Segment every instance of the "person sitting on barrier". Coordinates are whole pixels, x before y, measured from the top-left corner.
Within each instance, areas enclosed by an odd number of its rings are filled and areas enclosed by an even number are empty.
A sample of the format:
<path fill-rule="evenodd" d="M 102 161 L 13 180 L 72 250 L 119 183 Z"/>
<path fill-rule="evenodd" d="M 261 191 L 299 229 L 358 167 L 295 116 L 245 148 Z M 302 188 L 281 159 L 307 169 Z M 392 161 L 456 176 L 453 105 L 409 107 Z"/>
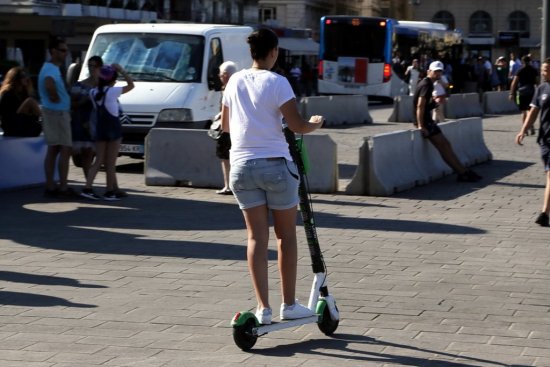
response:
<path fill-rule="evenodd" d="M 297 247 L 296 224 L 299 178 L 297 168 L 290 156 L 289 147 L 282 130 L 283 116 L 292 131 L 303 134 L 311 132 L 322 126 L 323 116 L 313 116 L 306 122 L 299 114 L 295 96 L 287 79 L 271 70 L 276 62 L 279 52 L 277 35 L 271 29 L 261 28 L 248 37 L 253 66 L 233 74 L 224 91 L 222 103 L 222 129 L 231 133 L 232 145 L 230 153 L 230 185 L 245 219 L 248 237 L 247 252 L 248 265 L 258 303 L 256 315 L 261 324 L 271 324 L 272 313 L 269 301 L 268 275 L 269 214 L 271 210 L 277 239 L 282 292 L 281 319 L 294 319 L 312 316 L 314 312 L 298 303 L 295 298 L 297 270 Z"/>
<path fill-rule="evenodd" d="M 232 191 L 229 187 L 229 174 L 230 170 L 229 153 L 231 146 L 231 141 L 229 133 L 222 131 L 217 140 L 216 141 L 216 156 L 221 160 L 222 170 L 224 181 L 224 187 L 221 189 L 216 191 L 216 194 L 225 195 L 231 195 Z M 225 87 L 229 79 L 237 70 L 236 64 L 231 61 L 226 61 L 219 66 L 219 77 L 222 83 L 222 91 Z M 215 121 L 221 120 L 221 111 L 214 120 Z"/>
<path fill-rule="evenodd" d="M 530 104 L 533 98 L 538 77 L 538 71 L 530 64 L 531 60 L 529 56 L 522 56 L 522 65 L 513 80 L 510 89 L 509 99 L 516 102 L 522 114 L 522 127 L 524 124 L 526 119 Z M 533 126 L 530 131 L 531 135 L 536 134 Z"/>
<path fill-rule="evenodd" d="M 547 97 L 550 96 L 550 58 L 546 58 L 541 66 L 541 74 L 543 81 L 537 88 L 533 99 L 530 105 L 530 109 L 523 125 L 515 140 L 518 145 L 522 145 L 523 139 L 532 128 L 540 110 L 541 113 L 540 124 L 537 141 L 540 146 L 542 159 L 546 175 L 546 182 L 542 210 L 535 221 L 538 224 L 545 227 L 549 226 L 550 203 L 550 98 Z"/>
<path fill-rule="evenodd" d="M 31 79 L 22 67 L 13 67 L 7 72 L 0 88 L 0 116 L 2 123 L 1 125 L 4 132 L 4 136 L 33 137 L 40 135 L 42 129 L 39 121 L 41 113 L 39 104 L 34 97 L 34 93 Z"/>
<path fill-rule="evenodd" d="M 439 61 L 435 61 L 430 64 L 427 77 L 422 80 L 418 85 L 413 100 L 416 120 L 415 125 L 421 132 L 422 136 L 430 141 L 438 151 L 443 159 L 457 174 L 457 181 L 464 182 L 476 182 L 482 178 L 473 171 L 464 167 L 456 155 L 450 143 L 444 135 L 439 127 L 432 119 L 432 110 L 437 106 L 433 98 L 434 81 L 438 80 L 441 76 L 443 71 L 443 64 Z"/>

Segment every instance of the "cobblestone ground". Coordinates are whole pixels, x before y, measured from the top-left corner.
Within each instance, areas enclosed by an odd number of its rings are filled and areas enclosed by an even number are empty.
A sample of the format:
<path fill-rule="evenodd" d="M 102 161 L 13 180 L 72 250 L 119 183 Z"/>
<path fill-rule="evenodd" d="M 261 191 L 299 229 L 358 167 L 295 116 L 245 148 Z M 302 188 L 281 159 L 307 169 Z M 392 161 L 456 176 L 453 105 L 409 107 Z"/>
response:
<path fill-rule="evenodd" d="M 515 146 L 512 140 L 519 127 L 519 115 L 488 116 L 484 120 L 485 139 L 495 159 L 474 168 L 485 178 L 478 184 L 456 183 L 453 176 L 389 197 L 347 196 L 343 194 L 313 195 L 318 233 L 329 271 L 329 287 L 341 310 L 341 324 L 333 337 L 325 337 L 314 324 L 261 336 L 251 353 L 241 352 L 233 343 L 229 321 L 235 312 L 256 306 L 245 262 L 245 231 L 241 215 L 232 197 L 215 195 L 212 189 L 144 186 L 142 161 L 120 158 L 119 182 L 131 195 L 121 202 L 55 201 L 44 199 L 40 188 L 0 192 L 0 367 L 169 366 L 300 366 L 304 367 L 347 366 L 550 366 L 550 269 L 549 230 L 533 224 L 543 196 L 544 178 L 534 137 L 527 137 L 525 146 Z M 385 122 L 390 111 L 384 106 L 371 110 L 376 124 L 324 129 L 338 144 L 342 192 L 358 161 L 358 147 L 366 136 L 411 126 Z M 299 229 L 300 251 L 298 294 L 303 301 L 307 300 L 311 280 L 309 260 L 303 232 Z M 271 298 L 276 307 L 280 300 L 275 248 L 272 243 L 270 253 Z M 82 174 L 73 166 L 70 175 L 73 187 L 82 188 Z M 96 182 L 104 183 L 102 172 Z"/>

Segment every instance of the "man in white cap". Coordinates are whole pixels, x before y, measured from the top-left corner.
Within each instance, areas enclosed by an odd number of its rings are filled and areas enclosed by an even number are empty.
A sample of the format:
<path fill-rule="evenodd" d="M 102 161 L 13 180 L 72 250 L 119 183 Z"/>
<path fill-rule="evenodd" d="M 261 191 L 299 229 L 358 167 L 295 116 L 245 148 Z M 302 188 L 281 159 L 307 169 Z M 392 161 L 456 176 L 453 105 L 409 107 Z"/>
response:
<path fill-rule="evenodd" d="M 482 178 L 473 171 L 464 167 L 456 155 L 450 143 L 443 134 L 440 128 L 434 121 L 432 117 L 432 111 L 437 105 L 433 99 L 434 82 L 440 79 L 444 69 L 444 64 L 440 61 L 434 61 L 429 66 L 427 77 L 422 80 L 418 85 L 413 98 L 413 102 L 416 119 L 415 125 L 421 132 L 422 136 L 430 141 L 438 151 L 443 159 L 457 174 L 457 181 L 462 182 L 476 182 Z"/>

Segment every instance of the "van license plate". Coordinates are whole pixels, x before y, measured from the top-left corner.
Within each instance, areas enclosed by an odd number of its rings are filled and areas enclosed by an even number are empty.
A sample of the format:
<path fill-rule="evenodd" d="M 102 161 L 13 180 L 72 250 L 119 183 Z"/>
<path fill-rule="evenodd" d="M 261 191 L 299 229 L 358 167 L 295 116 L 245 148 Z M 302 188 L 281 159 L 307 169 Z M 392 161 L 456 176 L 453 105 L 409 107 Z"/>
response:
<path fill-rule="evenodd" d="M 144 146 L 142 145 L 128 144 L 121 144 L 119 150 L 120 153 L 130 153 L 143 154 L 144 152 Z"/>

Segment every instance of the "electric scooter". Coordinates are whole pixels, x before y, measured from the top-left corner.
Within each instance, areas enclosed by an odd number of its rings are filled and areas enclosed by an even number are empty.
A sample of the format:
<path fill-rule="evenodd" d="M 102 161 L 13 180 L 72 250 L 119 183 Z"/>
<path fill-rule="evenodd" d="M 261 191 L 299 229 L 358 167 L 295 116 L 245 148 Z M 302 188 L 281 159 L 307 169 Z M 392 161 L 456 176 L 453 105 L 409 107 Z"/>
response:
<path fill-rule="evenodd" d="M 250 350 L 255 345 L 257 338 L 271 332 L 317 322 L 319 328 L 324 334 L 329 336 L 333 334 L 339 325 L 339 312 L 334 297 L 329 294 L 327 283 L 327 269 L 320 249 L 313 214 L 311 202 L 308 191 L 306 174 L 307 170 L 307 157 L 302 139 L 296 140 L 295 134 L 284 125 L 283 130 L 293 159 L 297 166 L 300 182 L 299 186 L 300 210 L 303 222 L 308 246 L 312 262 L 314 277 L 307 308 L 315 312 L 314 316 L 293 320 L 274 322 L 269 325 L 261 325 L 253 312 L 248 311 L 238 312 L 233 318 L 231 322 L 233 329 L 233 338 L 236 345 L 244 351 Z"/>

